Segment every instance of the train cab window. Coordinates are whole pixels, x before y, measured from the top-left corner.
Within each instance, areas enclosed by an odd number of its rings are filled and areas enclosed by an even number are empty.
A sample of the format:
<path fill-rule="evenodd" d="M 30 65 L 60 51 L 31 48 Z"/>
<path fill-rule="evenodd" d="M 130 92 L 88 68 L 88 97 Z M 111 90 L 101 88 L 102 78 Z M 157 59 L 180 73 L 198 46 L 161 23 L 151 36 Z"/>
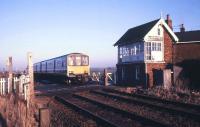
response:
<path fill-rule="evenodd" d="M 88 57 L 86 56 L 82 56 L 82 65 L 88 65 L 89 63 Z"/>
<path fill-rule="evenodd" d="M 68 59 L 69 64 L 67 65 L 71 66 L 75 65 L 74 58 L 73 56 L 70 56 Z"/>
<path fill-rule="evenodd" d="M 70 56 L 68 59 L 68 65 L 71 66 L 85 66 L 89 65 L 89 60 L 88 56 L 79 56 L 75 55 L 77 56 Z"/>
<path fill-rule="evenodd" d="M 76 65 L 79 66 L 81 65 L 81 57 L 80 56 L 76 56 Z"/>

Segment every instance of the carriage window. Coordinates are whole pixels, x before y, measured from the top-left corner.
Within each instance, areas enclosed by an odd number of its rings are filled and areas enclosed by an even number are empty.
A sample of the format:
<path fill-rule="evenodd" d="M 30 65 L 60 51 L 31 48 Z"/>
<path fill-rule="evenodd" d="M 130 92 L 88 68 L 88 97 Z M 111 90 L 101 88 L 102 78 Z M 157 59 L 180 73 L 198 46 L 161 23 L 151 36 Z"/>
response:
<path fill-rule="evenodd" d="M 62 67 L 64 67 L 64 61 L 62 61 Z"/>

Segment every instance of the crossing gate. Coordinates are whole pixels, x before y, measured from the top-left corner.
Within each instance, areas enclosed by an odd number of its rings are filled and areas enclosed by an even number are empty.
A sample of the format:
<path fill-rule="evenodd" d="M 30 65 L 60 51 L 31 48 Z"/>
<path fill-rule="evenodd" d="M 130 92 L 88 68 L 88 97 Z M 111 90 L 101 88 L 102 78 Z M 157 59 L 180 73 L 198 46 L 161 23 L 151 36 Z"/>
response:
<path fill-rule="evenodd" d="M 99 72 L 101 71 L 96 71 L 95 73 L 95 71 L 90 74 L 92 74 L 91 77 L 92 81 L 94 81 L 100 83 L 100 84 L 103 83 L 108 82 L 105 84 L 116 84 L 116 74 L 115 70 L 104 69 L 104 71 Z"/>

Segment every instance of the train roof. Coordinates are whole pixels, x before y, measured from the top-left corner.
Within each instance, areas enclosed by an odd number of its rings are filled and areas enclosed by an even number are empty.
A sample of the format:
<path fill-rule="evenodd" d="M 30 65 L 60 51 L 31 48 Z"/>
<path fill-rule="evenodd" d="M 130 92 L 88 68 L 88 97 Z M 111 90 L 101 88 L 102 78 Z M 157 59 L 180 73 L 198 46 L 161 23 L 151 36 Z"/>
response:
<path fill-rule="evenodd" d="M 83 53 L 70 53 L 68 54 L 56 57 L 50 59 L 44 60 L 33 64 L 36 64 L 47 61 L 58 58 L 66 56 L 78 54 L 87 56 L 89 56 Z"/>

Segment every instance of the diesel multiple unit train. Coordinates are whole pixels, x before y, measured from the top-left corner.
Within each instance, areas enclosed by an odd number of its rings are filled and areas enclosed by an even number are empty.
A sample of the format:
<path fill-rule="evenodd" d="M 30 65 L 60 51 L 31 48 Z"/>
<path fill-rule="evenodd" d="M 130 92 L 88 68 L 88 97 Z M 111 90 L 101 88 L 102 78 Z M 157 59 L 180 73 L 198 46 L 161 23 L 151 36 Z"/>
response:
<path fill-rule="evenodd" d="M 83 83 L 87 81 L 90 73 L 89 58 L 89 56 L 82 53 L 72 53 L 65 55 L 54 58 L 36 63 L 34 65 L 34 73 L 36 78 L 39 79 L 47 79 L 59 81 L 65 81 L 66 83 L 70 83 L 74 82 Z"/>

